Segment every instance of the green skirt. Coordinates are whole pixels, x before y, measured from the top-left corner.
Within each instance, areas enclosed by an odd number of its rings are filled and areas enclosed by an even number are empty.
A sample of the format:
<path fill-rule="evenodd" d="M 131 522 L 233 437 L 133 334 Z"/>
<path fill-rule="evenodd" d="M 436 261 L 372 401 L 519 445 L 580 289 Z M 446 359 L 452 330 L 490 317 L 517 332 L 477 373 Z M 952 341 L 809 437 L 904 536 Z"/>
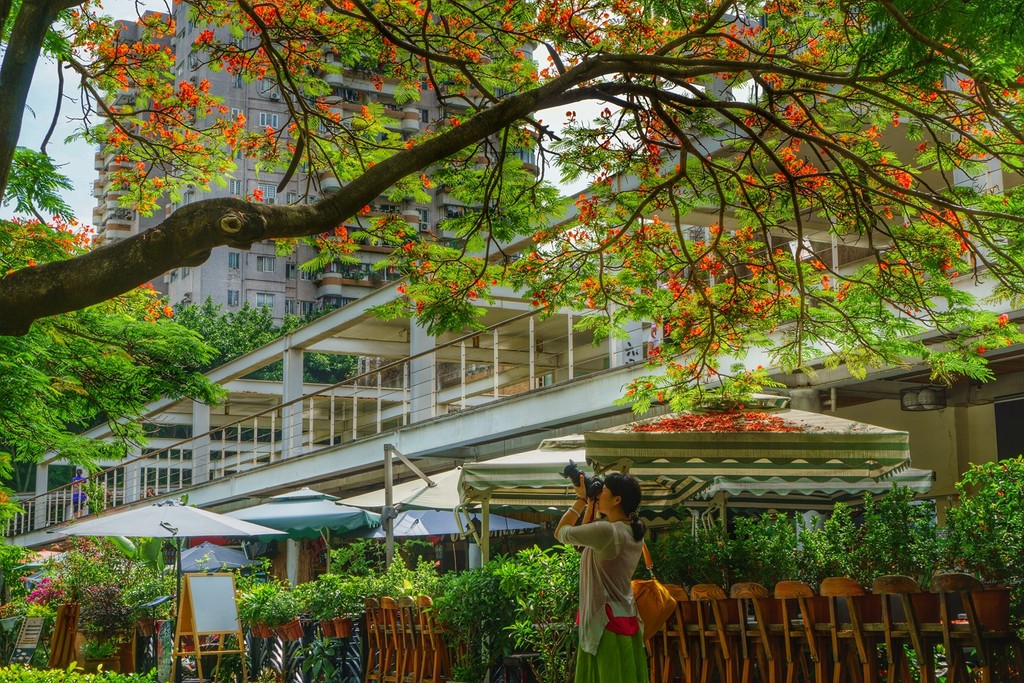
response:
<path fill-rule="evenodd" d="M 645 683 L 649 681 L 646 651 L 640 632 L 633 636 L 619 635 L 606 630 L 602 635 L 596 655 L 587 653 L 580 649 L 578 651 L 575 676 L 575 683 Z"/>

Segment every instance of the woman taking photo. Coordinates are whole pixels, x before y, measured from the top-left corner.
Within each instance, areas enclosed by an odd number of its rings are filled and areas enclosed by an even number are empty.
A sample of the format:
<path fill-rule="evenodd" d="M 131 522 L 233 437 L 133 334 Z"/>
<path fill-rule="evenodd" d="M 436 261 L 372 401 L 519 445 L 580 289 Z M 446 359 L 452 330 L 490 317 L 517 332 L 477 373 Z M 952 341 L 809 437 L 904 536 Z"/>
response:
<path fill-rule="evenodd" d="M 575 677 L 576 683 L 648 683 L 648 670 L 642 631 L 633 597 L 631 579 L 641 556 L 646 526 L 636 513 L 641 495 L 639 483 L 627 474 L 611 473 L 605 477 L 603 488 L 594 500 L 588 500 L 582 473 L 574 488 L 577 499 L 559 522 L 554 535 L 560 543 L 583 546 L 580 566 L 579 646 Z M 580 519 L 587 519 L 591 505 L 604 518 L 575 526 Z"/>

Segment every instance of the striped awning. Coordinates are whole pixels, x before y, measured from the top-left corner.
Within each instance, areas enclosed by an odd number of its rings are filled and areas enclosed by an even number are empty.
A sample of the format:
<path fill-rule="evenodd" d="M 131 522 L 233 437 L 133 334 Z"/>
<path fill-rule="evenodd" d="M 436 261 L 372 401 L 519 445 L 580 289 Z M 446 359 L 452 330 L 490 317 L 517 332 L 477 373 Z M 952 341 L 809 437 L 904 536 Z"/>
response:
<path fill-rule="evenodd" d="M 716 477 L 699 494 L 699 498 L 710 498 L 721 492 L 733 498 L 752 496 L 802 496 L 823 498 L 832 502 L 859 497 L 866 493 L 877 494 L 887 493 L 895 485 L 909 488 L 916 493 L 923 494 L 930 492 L 933 481 L 933 471 L 914 468 L 906 468 L 894 474 L 879 479 L 842 474 L 829 477 L 799 477 L 795 478 L 774 476 L 766 477 Z"/>
<path fill-rule="evenodd" d="M 635 431 L 636 425 L 657 422 L 658 418 L 586 434 L 587 461 L 600 471 L 611 469 L 629 471 L 636 476 L 690 476 L 695 472 L 706 472 L 739 477 L 750 476 L 782 475 L 792 477 L 826 477 L 841 471 L 852 476 L 878 478 L 909 465 L 909 437 L 907 433 L 822 414 L 787 409 L 770 412 L 774 416 L 801 430 L 794 432 L 679 432 Z"/>
<path fill-rule="evenodd" d="M 493 506 L 537 510 L 568 507 L 574 500 L 569 482 L 562 474 L 571 459 L 587 471 L 583 436 L 575 435 L 545 440 L 536 450 L 482 462 L 464 464 L 460 480 L 461 501 L 465 504 L 487 501 Z M 707 484 L 706 479 L 682 478 L 659 480 L 655 478 L 643 481 L 643 498 L 647 509 L 672 509 L 691 497 Z"/>

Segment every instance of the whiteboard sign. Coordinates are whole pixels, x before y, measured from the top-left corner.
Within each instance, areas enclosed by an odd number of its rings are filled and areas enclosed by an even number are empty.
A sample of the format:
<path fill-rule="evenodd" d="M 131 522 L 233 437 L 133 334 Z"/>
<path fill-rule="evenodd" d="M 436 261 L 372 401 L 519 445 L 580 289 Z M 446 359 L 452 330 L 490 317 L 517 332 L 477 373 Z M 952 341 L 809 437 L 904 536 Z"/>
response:
<path fill-rule="evenodd" d="M 193 618 L 192 630 L 195 634 L 237 632 L 241 630 L 235 598 L 234 576 L 230 574 L 189 574 L 184 577 L 188 585 L 185 595 L 190 601 L 191 614 Z"/>

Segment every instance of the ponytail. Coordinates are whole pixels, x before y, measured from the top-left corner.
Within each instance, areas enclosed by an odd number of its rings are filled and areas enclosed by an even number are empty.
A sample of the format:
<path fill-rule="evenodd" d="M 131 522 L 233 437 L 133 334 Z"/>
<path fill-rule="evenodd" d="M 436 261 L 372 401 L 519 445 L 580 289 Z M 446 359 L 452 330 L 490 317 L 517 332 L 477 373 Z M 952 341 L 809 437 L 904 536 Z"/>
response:
<path fill-rule="evenodd" d="M 634 511 L 629 514 L 630 527 L 631 526 L 633 532 L 634 540 L 640 541 L 644 538 L 646 531 L 646 523 L 641 519 L 636 511 Z"/>

